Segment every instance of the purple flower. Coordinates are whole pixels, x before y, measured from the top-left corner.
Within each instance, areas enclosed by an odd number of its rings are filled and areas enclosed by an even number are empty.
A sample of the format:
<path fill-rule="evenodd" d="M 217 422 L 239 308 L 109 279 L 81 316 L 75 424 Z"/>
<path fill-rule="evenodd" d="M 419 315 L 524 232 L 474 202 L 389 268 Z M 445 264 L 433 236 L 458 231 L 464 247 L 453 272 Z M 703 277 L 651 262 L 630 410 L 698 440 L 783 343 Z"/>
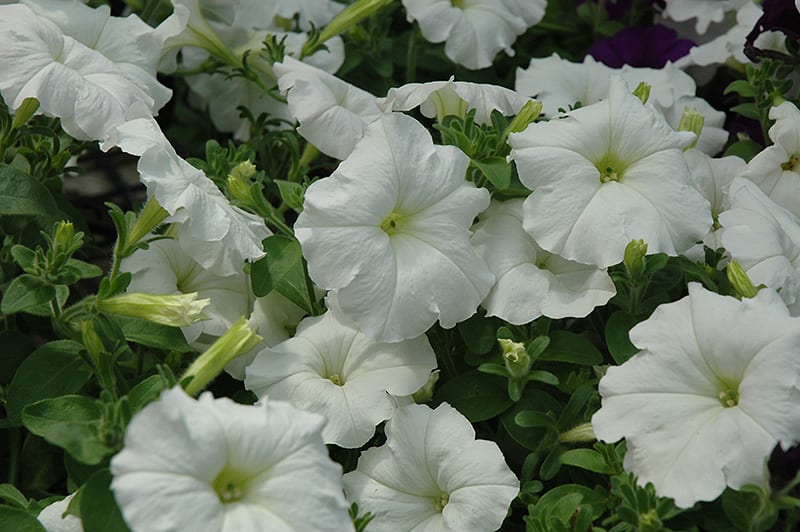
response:
<path fill-rule="evenodd" d="M 677 32 L 662 25 L 655 25 L 647 27 L 631 27 L 620 30 L 612 37 L 598 40 L 589 48 L 588 53 L 597 60 L 613 68 L 620 68 L 625 65 L 639 67 L 662 68 L 669 61 L 675 61 L 687 54 L 695 44 L 690 40 L 678 38 Z"/>

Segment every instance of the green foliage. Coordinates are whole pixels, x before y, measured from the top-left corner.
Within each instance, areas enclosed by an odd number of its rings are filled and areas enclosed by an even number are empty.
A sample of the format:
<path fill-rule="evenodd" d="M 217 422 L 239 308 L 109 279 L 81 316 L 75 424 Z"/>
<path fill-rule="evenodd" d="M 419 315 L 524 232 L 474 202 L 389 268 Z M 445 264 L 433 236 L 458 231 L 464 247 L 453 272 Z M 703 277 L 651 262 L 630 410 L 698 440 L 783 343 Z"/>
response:
<path fill-rule="evenodd" d="M 314 315 L 321 314 L 312 283 L 308 277 L 306 264 L 301 251 L 299 242 L 295 239 L 279 235 L 275 235 L 267 238 L 263 242 L 266 256 L 253 264 L 251 270 L 251 279 L 254 293 L 259 297 L 264 296 L 275 290 L 290 301 L 310 314 Z"/>

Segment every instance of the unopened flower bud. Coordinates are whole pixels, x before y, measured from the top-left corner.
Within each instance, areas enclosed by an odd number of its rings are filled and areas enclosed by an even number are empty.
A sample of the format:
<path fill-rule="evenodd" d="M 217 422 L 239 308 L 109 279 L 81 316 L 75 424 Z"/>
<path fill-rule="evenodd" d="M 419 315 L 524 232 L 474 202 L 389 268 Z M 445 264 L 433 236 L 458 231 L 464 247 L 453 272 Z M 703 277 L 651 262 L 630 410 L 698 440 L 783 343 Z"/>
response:
<path fill-rule="evenodd" d="M 651 89 L 651 85 L 644 82 L 640 82 L 637 86 L 635 90 L 633 91 L 633 95 L 640 99 L 643 104 L 646 104 L 649 98 L 650 93 Z"/>
<path fill-rule="evenodd" d="M 525 376 L 529 373 L 532 363 L 531 359 L 527 352 L 524 344 L 507 339 L 497 339 L 503 351 L 502 354 L 505 362 L 505 366 L 512 378 L 520 378 Z"/>
<path fill-rule="evenodd" d="M 542 107 L 541 102 L 534 100 L 529 100 L 523 107 L 507 127 L 506 136 L 511 133 L 523 132 L 527 127 L 537 119 L 541 113 Z"/>
<path fill-rule="evenodd" d="M 53 235 L 53 246 L 55 251 L 66 251 L 71 248 L 75 232 L 73 223 L 69 221 L 59 221 L 56 225 Z"/>
<path fill-rule="evenodd" d="M 438 380 L 439 380 L 440 374 L 439 370 L 435 370 L 430 374 L 426 383 L 412 395 L 412 400 L 416 403 L 424 403 L 429 401 L 432 399 L 434 391 L 434 387 Z"/>
<path fill-rule="evenodd" d="M 134 317 L 169 326 L 178 327 L 187 326 L 197 321 L 209 319 L 202 311 L 210 302 L 210 299 L 199 299 L 196 292 L 186 294 L 168 295 L 158 295 L 139 293 L 129 293 L 97 301 L 97 307 L 100 311 L 112 314 Z"/>
<path fill-rule="evenodd" d="M 727 277 L 731 283 L 739 298 L 752 298 L 757 294 L 758 290 L 752 282 L 749 277 L 736 260 L 731 260 L 727 267 L 726 271 Z"/>
<path fill-rule="evenodd" d="M 643 273 L 645 257 L 648 248 L 647 243 L 640 239 L 638 240 L 632 240 L 626 247 L 624 253 L 624 264 L 631 278 L 637 278 Z"/>
<path fill-rule="evenodd" d="M 191 395 L 196 395 L 224 370 L 225 366 L 233 359 L 254 349 L 263 339 L 250 326 L 246 318 L 242 316 L 229 330 L 218 339 L 202 354 L 193 362 L 180 380 L 191 378 L 185 388 L 186 392 Z"/>
<path fill-rule="evenodd" d="M 678 130 L 681 131 L 689 131 L 695 133 L 695 140 L 690 144 L 684 148 L 684 151 L 694 148 L 701 133 L 704 125 L 704 116 L 695 109 L 694 108 L 686 107 L 683 112 L 682 116 L 680 120 Z"/>
<path fill-rule="evenodd" d="M 12 129 L 16 129 L 27 123 L 28 121 L 38 109 L 41 103 L 34 97 L 29 97 L 24 99 L 21 105 L 16 110 L 12 122 Z"/>

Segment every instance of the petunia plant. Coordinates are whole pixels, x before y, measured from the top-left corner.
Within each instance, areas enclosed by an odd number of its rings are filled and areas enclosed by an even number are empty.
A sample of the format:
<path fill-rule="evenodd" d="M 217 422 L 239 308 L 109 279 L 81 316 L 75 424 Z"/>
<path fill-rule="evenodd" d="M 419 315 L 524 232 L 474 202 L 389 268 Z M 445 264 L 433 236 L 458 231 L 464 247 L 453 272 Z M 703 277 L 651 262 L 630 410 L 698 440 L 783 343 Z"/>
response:
<path fill-rule="evenodd" d="M 799 57 L 800 13 L 796 2 L 589 0 L 12 0 L 0 2 L 0 526 L 0 531 L 471 531 L 550 532 L 696 530 L 796 530 L 800 525 L 800 316 Z"/>

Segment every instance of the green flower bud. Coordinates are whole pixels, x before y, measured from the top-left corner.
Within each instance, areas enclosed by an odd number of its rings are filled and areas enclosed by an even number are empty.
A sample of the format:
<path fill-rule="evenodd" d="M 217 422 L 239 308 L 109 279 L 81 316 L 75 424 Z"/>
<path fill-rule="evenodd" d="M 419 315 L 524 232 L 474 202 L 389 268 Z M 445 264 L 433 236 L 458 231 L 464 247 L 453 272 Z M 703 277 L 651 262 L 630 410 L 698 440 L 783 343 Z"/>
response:
<path fill-rule="evenodd" d="M 424 403 L 429 401 L 432 399 L 434 391 L 434 387 L 440 377 L 440 370 L 435 370 L 430 375 L 427 382 L 416 392 L 412 396 L 412 400 L 416 403 Z"/>
<path fill-rule="evenodd" d="M 695 109 L 694 108 L 686 107 L 683 112 L 679 125 L 678 131 L 690 131 L 695 133 L 695 140 L 683 149 L 686 151 L 695 147 L 704 125 L 704 116 Z"/>
<path fill-rule="evenodd" d="M 564 443 L 583 443 L 596 441 L 596 436 L 593 430 L 592 424 L 589 422 L 577 426 L 560 434 L 559 437 L 559 442 Z"/>
<path fill-rule="evenodd" d="M 59 221 L 56 225 L 53 235 L 53 247 L 55 252 L 63 251 L 67 251 L 72 248 L 73 240 L 75 236 L 75 232 L 73 223 L 69 221 Z"/>
<path fill-rule="evenodd" d="M 504 133 L 504 137 L 507 137 L 511 133 L 523 132 L 527 127 L 537 119 L 541 113 L 542 107 L 541 102 L 534 100 L 529 100 L 523 107 L 509 125 Z"/>
<path fill-rule="evenodd" d="M 167 217 L 169 213 L 161 207 L 155 198 L 150 198 L 145 205 L 132 228 L 127 236 L 124 249 L 131 250 L 138 242 L 161 224 Z"/>
<path fill-rule="evenodd" d="M 187 326 L 197 321 L 208 319 L 201 311 L 210 303 L 210 299 L 199 299 L 196 292 L 174 295 L 156 295 L 140 293 L 129 293 L 105 299 L 98 300 L 96 304 L 100 311 L 118 315 L 134 317 L 169 326 L 178 327 Z"/>
<path fill-rule="evenodd" d="M 637 86 L 635 90 L 633 91 L 633 95 L 640 99 L 644 105 L 646 104 L 649 98 L 650 93 L 651 89 L 651 85 L 644 82 L 640 82 Z"/>
<path fill-rule="evenodd" d="M 12 129 L 17 129 L 26 124 L 38 109 L 41 103 L 34 97 L 29 97 L 24 99 L 22 103 L 15 112 L 12 122 Z"/>
<path fill-rule="evenodd" d="M 394 0 L 357 0 L 342 11 L 322 30 L 317 41 L 318 44 L 323 43 L 335 36 L 343 33 L 370 16 L 374 14 L 384 7 L 390 4 Z M 305 46 L 304 51 L 300 56 L 305 56 Z"/>
<path fill-rule="evenodd" d="M 243 315 L 230 329 L 217 340 L 202 354 L 192 363 L 180 380 L 191 379 L 185 387 L 186 392 L 191 395 L 196 395 L 224 370 L 224 368 L 231 360 L 252 350 L 263 340 L 251 327 Z"/>
<path fill-rule="evenodd" d="M 626 247 L 624 253 L 624 264 L 631 278 L 636 278 L 642 275 L 644 270 L 645 258 L 648 248 L 647 243 L 640 239 L 638 240 L 632 240 Z"/>
<path fill-rule="evenodd" d="M 506 369 L 508 370 L 510 377 L 515 379 L 527 376 L 530 370 L 532 363 L 531 359 L 527 352 L 524 344 L 507 339 L 497 339 L 503 351 L 502 355 L 504 359 Z"/>
<path fill-rule="evenodd" d="M 758 290 L 754 285 L 740 265 L 736 260 L 731 260 L 727 267 L 726 272 L 727 278 L 731 283 L 739 298 L 752 298 L 757 294 Z"/>

